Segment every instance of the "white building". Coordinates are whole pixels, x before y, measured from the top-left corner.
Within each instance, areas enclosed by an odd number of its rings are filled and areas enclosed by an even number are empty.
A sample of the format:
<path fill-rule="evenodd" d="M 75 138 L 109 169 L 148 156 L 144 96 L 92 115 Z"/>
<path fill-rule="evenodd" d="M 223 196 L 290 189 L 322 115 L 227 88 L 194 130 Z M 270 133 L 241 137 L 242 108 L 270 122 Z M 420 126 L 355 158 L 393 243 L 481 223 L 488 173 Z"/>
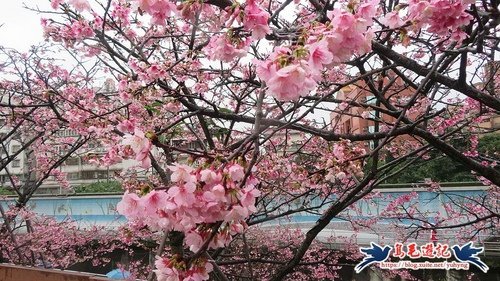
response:
<path fill-rule="evenodd" d="M 125 160 L 117 164 L 106 167 L 89 163 L 90 156 L 99 156 L 106 153 L 106 148 L 101 146 L 95 142 L 89 142 L 85 148 L 80 148 L 75 152 L 61 165 L 57 169 L 66 174 L 71 187 L 75 187 L 103 181 L 110 181 L 114 180 L 115 175 L 128 168 L 135 166 L 137 163 L 133 160 Z M 13 129 L 6 124 L 5 117 L 0 115 L 0 187 L 8 188 L 12 186 L 11 179 L 17 177 L 21 183 L 25 182 L 29 176 L 32 180 L 37 180 L 35 173 L 28 172 L 34 168 L 34 161 L 29 161 L 31 150 L 37 148 L 28 146 L 23 150 L 23 143 L 31 139 L 28 136 L 15 133 L 3 140 Z M 72 191 L 61 188 L 59 183 L 52 176 L 43 181 L 42 185 L 38 188 L 36 193 L 67 193 Z M 113 81 L 109 79 L 104 82 L 103 87 L 95 89 L 96 93 L 103 95 L 115 92 L 115 87 Z M 75 131 L 65 129 L 57 132 L 56 137 L 64 138 L 73 137 L 79 137 Z M 56 141 L 54 144 L 54 149 L 64 156 L 64 151 L 60 151 L 61 145 Z M 6 166 L 2 163 L 10 162 Z M 7 103 L 12 102 L 8 99 Z"/>
<path fill-rule="evenodd" d="M 89 162 L 90 157 L 103 155 L 107 150 L 103 147 L 90 147 L 78 150 L 61 165 L 57 169 L 66 174 L 71 187 L 86 185 L 97 182 L 113 181 L 115 176 L 125 169 L 136 166 L 137 162 L 133 160 L 124 160 L 117 164 L 108 167 L 104 166 L 98 166 Z M 16 155 L 4 169 L 0 169 L 0 186 L 8 188 L 12 186 L 10 179 L 13 176 L 17 177 L 21 182 L 25 181 L 29 174 L 29 170 L 32 169 L 32 162 L 28 160 L 29 148 L 22 151 L 17 155 L 16 154 L 23 146 L 20 140 L 12 139 L 8 139 L 1 144 L 1 163 L 7 161 L 7 157 L 12 157 Z M 72 192 L 61 188 L 59 183 L 51 176 L 43 182 L 43 183 L 38 189 L 36 193 L 48 193 L 55 194 Z M 77 136 L 70 130 L 65 130 L 58 132 L 58 136 L 65 137 Z M 4 136 L 8 132 L 9 128 L 0 128 L 0 136 Z"/>

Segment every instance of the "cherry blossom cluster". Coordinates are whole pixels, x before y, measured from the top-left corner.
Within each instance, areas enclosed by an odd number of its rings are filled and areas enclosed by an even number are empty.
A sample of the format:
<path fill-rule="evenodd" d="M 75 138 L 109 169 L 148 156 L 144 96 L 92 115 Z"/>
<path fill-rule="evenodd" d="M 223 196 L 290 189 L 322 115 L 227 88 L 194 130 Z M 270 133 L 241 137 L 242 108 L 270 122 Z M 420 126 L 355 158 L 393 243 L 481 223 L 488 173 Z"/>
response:
<path fill-rule="evenodd" d="M 206 47 L 207 57 L 211 60 L 219 60 L 225 62 L 230 62 L 237 58 L 244 57 L 247 53 L 247 51 L 250 41 L 248 38 L 246 40 L 242 40 L 238 37 L 232 36 L 231 32 L 227 33 L 213 36 Z"/>
<path fill-rule="evenodd" d="M 269 14 L 265 11 L 257 4 L 255 0 L 248 0 L 245 5 L 244 14 L 243 24 L 246 30 L 251 31 L 253 39 L 262 39 L 266 35 L 272 33 L 268 25 Z"/>
<path fill-rule="evenodd" d="M 377 10 L 378 1 L 371 1 L 359 5 L 354 13 L 343 9 L 334 9 L 329 15 L 331 21 L 326 25 L 319 25 L 313 29 L 313 35 L 304 46 L 299 45 L 288 48 L 280 47 L 275 49 L 273 53 L 264 61 L 256 61 L 258 77 L 266 83 L 270 95 L 282 101 L 296 100 L 300 97 L 306 95 L 316 88 L 316 84 L 322 79 L 321 73 L 324 67 L 338 64 L 349 59 L 354 55 L 362 55 L 371 50 L 371 41 L 373 34 L 370 28 Z"/>
<path fill-rule="evenodd" d="M 302 96 L 306 95 L 316 87 L 316 81 L 318 77 L 313 75 L 311 67 L 307 61 L 309 55 L 307 50 L 303 47 L 299 47 L 293 51 L 288 48 L 281 47 L 276 49 L 266 61 L 254 61 L 257 65 L 257 73 L 260 79 L 266 83 L 270 95 L 280 100 L 286 101 L 295 100 Z M 316 57 L 312 56 L 317 62 L 318 60 L 321 66 L 322 62 L 330 63 L 332 58 L 328 53 L 321 53 L 318 51 Z"/>
<path fill-rule="evenodd" d="M 249 249 L 247 253 L 243 252 L 239 249 L 244 248 L 242 239 L 238 238 L 234 240 L 229 249 L 234 251 L 236 255 L 229 258 L 224 258 L 220 261 L 222 269 L 230 274 L 238 274 L 242 267 L 229 264 L 224 266 L 226 260 L 233 261 L 244 261 L 249 258 L 252 259 L 260 259 L 264 263 L 257 263 L 252 265 L 255 279 L 264 280 L 270 279 L 277 268 L 278 262 L 284 262 L 293 257 L 294 252 L 300 246 L 301 240 L 305 236 L 301 229 L 284 226 L 272 226 L 272 232 L 269 228 L 263 227 L 252 227 L 245 233 L 246 239 Z M 304 265 L 297 268 L 290 276 L 288 280 L 335 280 L 340 277 L 338 273 L 339 267 L 331 265 L 338 263 L 340 259 L 345 255 L 342 252 L 325 249 L 321 242 L 316 240 L 312 243 L 311 247 L 304 258 Z M 349 259 L 359 256 L 359 251 L 356 247 L 352 247 L 352 252 L 346 248 L 342 250 L 349 252 L 345 256 Z M 272 261 L 272 264 L 265 264 L 266 261 Z"/>
<path fill-rule="evenodd" d="M 135 128 L 133 135 L 129 133 L 131 129 L 125 126 L 132 126 L 128 120 L 127 120 L 119 124 L 119 128 L 125 132 L 127 132 L 123 139 L 123 145 L 125 146 L 123 150 L 125 157 L 128 155 L 135 154 L 135 160 L 141 163 L 142 168 L 149 168 L 151 165 L 151 161 L 149 155 L 149 153 L 152 147 L 152 144 L 150 139 L 146 137 L 146 134 L 139 129 Z M 115 152 L 112 149 L 111 152 Z"/>
<path fill-rule="evenodd" d="M 391 198 L 389 199 L 390 203 L 385 207 L 384 213 L 390 214 L 392 213 L 395 217 L 394 212 L 400 211 L 399 210 L 399 208 L 403 207 L 406 203 L 413 204 L 411 203 L 415 204 L 415 199 L 418 199 L 418 195 L 414 190 L 410 193 L 404 194 L 395 198 Z"/>
<path fill-rule="evenodd" d="M 12 205 L 5 211 L 5 215 L 4 219 L 9 220 L 10 226 L 15 229 L 21 229 L 23 233 L 15 236 L 14 240 L 9 232 L 0 232 L 0 255 L 10 262 L 20 264 L 28 264 L 33 261 L 39 266 L 48 266 L 58 268 L 65 268 L 79 262 L 90 261 L 96 266 L 106 264 L 106 259 L 102 258 L 119 247 L 119 242 L 114 241 L 115 235 L 113 232 L 103 231 L 97 227 L 85 229 L 79 228 L 76 222 L 70 219 L 59 221 L 52 217 L 38 215 L 34 211 L 27 208 L 19 208 Z M 93 247 L 97 241 L 104 247 Z"/>
<path fill-rule="evenodd" d="M 209 278 L 209 274 L 213 269 L 213 265 L 205 259 L 201 258 L 197 259 L 194 263 L 189 266 L 189 269 L 187 269 L 187 265 L 185 261 L 178 255 L 174 255 L 170 258 L 164 257 L 157 257 L 155 262 L 156 270 L 154 270 L 158 281 L 183 280 L 191 280 L 195 281 L 208 280 Z"/>
<path fill-rule="evenodd" d="M 247 50 L 253 39 L 254 40 L 259 40 L 271 33 L 268 23 L 269 18 L 269 14 L 258 5 L 255 0 L 251 0 L 246 2 L 243 8 L 237 3 L 227 9 L 229 16 L 225 24 L 230 29 L 224 34 L 219 34 L 212 36 L 208 44 L 205 48 L 207 56 L 210 60 L 219 60 L 225 62 L 230 62 L 237 58 L 243 57 L 247 54 Z M 235 22 L 242 26 L 245 31 L 251 33 L 251 37 L 247 37 L 240 34 L 235 34 L 236 30 L 241 29 L 241 27 L 236 28 L 231 27 Z"/>
<path fill-rule="evenodd" d="M 416 22 L 416 27 L 421 27 L 424 25 L 428 25 L 428 31 L 443 37 L 451 34 L 454 40 L 459 41 L 463 40 L 465 37 L 465 33 L 460 28 L 468 24 L 471 20 L 472 16 L 465 12 L 466 8 L 476 1 L 466 0 L 459 1 L 443 0 L 433 0 L 429 1 L 425 0 L 409 0 L 409 20 Z"/>
<path fill-rule="evenodd" d="M 94 31 L 87 21 L 83 20 L 77 21 L 72 22 L 71 26 L 58 26 L 45 19 L 42 19 L 42 28 L 43 26 L 45 36 L 51 38 L 55 41 L 64 42 L 69 46 L 86 38 L 94 37 Z"/>
<path fill-rule="evenodd" d="M 325 179 L 333 182 L 337 180 L 342 182 L 347 183 L 354 177 L 358 178 L 363 176 L 362 163 L 360 157 L 366 153 L 364 148 L 358 145 L 353 144 L 348 140 L 341 140 L 333 145 L 332 151 L 324 156 L 325 160 L 327 173 Z"/>
<path fill-rule="evenodd" d="M 196 11 L 199 10 L 214 14 L 209 5 L 202 4 L 198 1 L 186 1 L 181 4 L 177 5 L 173 1 L 165 0 L 135 0 L 133 2 L 139 10 L 145 12 L 151 16 L 151 23 L 155 25 L 164 25 L 168 17 L 178 14 L 185 19 L 192 21 L 195 20 Z M 270 33 L 271 31 L 268 25 L 269 15 L 266 11 L 259 6 L 255 0 L 250 0 L 245 3 L 243 9 L 239 3 L 235 3 L 230 7 L 226 9 L 229 13 L 228 20 L 225 25 L 230 27 L 235 21 L 242 24 L 246 31 L 251 32 L 252 38 L 257 40 L 265 37 L 265 35 Z"/>
<path fill-rule="evenodd" d="M 185 236 L 184 243 L 192 252 L 202 251 L 205 244 L 207 248 L 218 248 L 226 246 L 231 240 L 231 236 L 242 232 L 245 228 L 245 221 L 255 210 L 255 200 L 261 193 L 255 188 L 258 182 L 254 176 L 245 174 L 245 169 L 237 163 L 228 163 L 217 165 L 211 163 L 195 168 L 182 164 L 170 165 L 172 186 L 165 190 L 153 190 L 142 196 L 132 192 L 126 192 L 122 200 L 117 206 L 117 210 L 132 222 L 145 225 L 154 230 L 183 232 Z M 198 259 L 187 268 L 185 259 L 173 256 L 169 258 L 158 258 L 157 265 L 157 276 L 163 278 L 162 276 L 176 277 L 185 280 L 192 280 L 194 274 L 204 274 L 212 269 L 205 260 Z M 220 227 L 214 229 L 218 223 Z M 194 280 L 207 280 L 203 278 Z"/>
<path fill-rule="evenodd" d="M 441 134 L 445 133 L 448 129 L 464 123 L 465 122 L 472 121 L 475 123 L 481 123 L 483 117 L 477 117 L 480 110 L 480 104 L 476 101 L 470 98 L 464 99 L 451 99 L 448 101 L 456 106 L 448 106 L 449 114 L 444 116 L 440 116 L 431 124 L 432 126 L 431 130 L 437 134 Z"/>
<path fill-rule="evenodd" d="M 154 1 L 148 0 L 137 0 L 136 3 L 141 10 L 147 13 L 152 16 L 151 23 L 161 25 L 165 24 L 165 20 L 171 15 L 177 12 L 177 8 L 174 2 L 167 0 L 158 0 Z"/>

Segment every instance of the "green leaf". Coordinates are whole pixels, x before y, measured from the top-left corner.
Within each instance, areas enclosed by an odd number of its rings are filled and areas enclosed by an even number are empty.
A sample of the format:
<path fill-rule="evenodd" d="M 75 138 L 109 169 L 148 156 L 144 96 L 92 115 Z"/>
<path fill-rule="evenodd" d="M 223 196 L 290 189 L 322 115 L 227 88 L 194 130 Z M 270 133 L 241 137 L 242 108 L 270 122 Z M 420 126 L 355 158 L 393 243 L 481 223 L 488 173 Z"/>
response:
<path fill-rule="evenodd" d="M 233 111 L 227 108 L 219 108 L 219 111 L 222 113 L 230 114 L 234 112 Z"/>

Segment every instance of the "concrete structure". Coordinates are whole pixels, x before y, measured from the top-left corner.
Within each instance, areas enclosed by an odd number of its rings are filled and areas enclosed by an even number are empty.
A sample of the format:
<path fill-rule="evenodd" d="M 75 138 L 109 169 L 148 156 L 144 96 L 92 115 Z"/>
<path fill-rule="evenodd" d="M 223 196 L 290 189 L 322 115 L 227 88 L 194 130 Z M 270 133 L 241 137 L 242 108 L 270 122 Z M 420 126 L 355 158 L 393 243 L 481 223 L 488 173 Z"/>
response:
<path fill-rule="evenodd" d="M 479 127 L 485 131 L 485 134 L 487 134 L 491 132 L 498 132 L 496 131 L 500 130 L 500 114 L 496 114 L 494 115 L 489 117 L 482 121 L 479 125 Z"/>
<path fill-rule="evenodd" d="M 29 201 L 29 205 L 38 213 L 62 219 L 69 217 L 76 219 L 81 227 L 86 227 L 93 223 L 105 228 L 114 228 L 126 222 L 125 218 L 116 213 L 116 204 L 121 200 L 122 194 L 95 194 L 97 195 L 61 196 L 35 196 Z M 371 226 L 371 232 L 354 232 L 350 223 L 339 219 L 334 219 L 317 237 L 318 241 L 323 243 L 325 247 L 332 249 L 344 249 L 346 244 L 354 240 L 359 246 L 367 246 L 372 242 L 391 245 L 396 241 L 394 234 L 387 231 L 384 222 Z M 460 184 L 445 184 L 442 188 L 444 193 L 440 194 L 428 190 L 426 186 L 417 187 L 410 185 L 387 185 L 376 190 L 384 194 L 392 194 L 396 196 L 415 190 L 419 195 L 413 204 L 419 204 L 422 211 L 443 211 L 443 205 L 449 202 L 448 196 L 456 196 L 460 198 L 464 196 L 482 196 L 487 188 L 477 183 L 462 183 Z M 68 281 L 107 280 L 101 279 L 101 275 L 76 272 L 24 267 L 0 264 L 0 281 L 22 281 L 26 280 L 53 281 L 64 280 Z M 279 225 L 284 225 L 298 228 L 305 233 L 313 225 L 320 215 L 304 212 L 292 215 L 289 219 L 276 220 L 263 226 L 271 231 Z M 359 274 L 353 273 L 353 267 L 358 261 L 349 260 L 349 264 L 340 272 L 341 280 L 356 280 L 363 281 L 382 280 L 387 281 L 395 279 L 381 278 L 379 270 L 375 265 Z M 496 259 L 500 256 L 500 242 L 492 235 L 479 235 L 475 246 L 485 246 L 485 252 L 481 253 L 481 259 L 485 258 Z M 380 210 L 390 202 L 374 198 L 373 204 L 358 203 L 357 207 L 372 216 L 377 215 Z M 456 234 L 453 230 L 446 234 L 441 230 L 437 233 L 439 242 L 452 244 L 456 242 Z M 429 233 L 422 233 L 417 237 L 412 236 L 407 242 L 416 242 L 419 246 L 429 242 Z M 479 280 L 497 280 L 498 272 L 492 267 L 486 275 L 474 269 L 476 273 L 485 278 Z M 421 280 L 437 280 L 428 276 L 432 271 L 423 270 Z M 456 279 L 449 278 L 445 280 L 463 280 L 465 271 L 457 271 Z M 71 269 L 92 271 L 97 269 L 80 266 Z M 8 200 L 0 200 L 0 204 L 6 204 Z M 405 223 L 408 227 L 411 222 Z"/>
<path fill-rule="evenodd" d="M 385 207 L 395 198 L 413 191 L 417 191 L 418 197 L 409 203 L 418 205 L 421 212 L 427 214 L 431 220 L 433 215 L 446 213 L 444 205 L 457 200 L 463 200 L 464 197 L 479 198 L 485 194 L 486 187 L 478 183 L 455 183 L 442 185 L 442 193 L 429 192 L 425 183 L 419 187 L 408 185 L 385 185 L 375 190 L 386 196 L 382 198 L 374 198 L 369 202 L 361 200 L 356 203 L 356 208 L 346 210 L 326 228 L 319 234 L 317 239 L 325 243 L 331 238 L 351 237 L 356 232 L 352 229 L 352 225 L 340 217 L 347 216 L 356 219 L 375 217 L 382 217 L 382 213 Z M 32 208 L 38 214 L 54 217 L 59 220 L 70 218 L 76 220 L 80 227 L 88 227 L 97 225 L 103 228 L 112 229 L 126 223 L 126 219 L 116 212 L 116 205 L 121 199 L 123 194 L 95 194 L 91 195 L 49 196 L 35 196 L 28 202 L 28 206 Z M 373 232 L 357 233 L 357 243 L 361 245 L 367 245 L 371 242 L 394 242 L 394 233 L 387 232 L 386 226 L 395 222 L 393 218 L 382 218 L 378 224 L 372 227 Z M 262 225 L 262 227 L 274 228 L 279 225 L 287 225 L 307 231 L 320 216 L 309 212 L 300 212 L 287 217 L 270 221 Z M 454 242 L 455 236 L 453 230 L 448 233 L 441 230 L 437 234 L 439 239 Z M 496 242 L 488 246 L 488 255 L 500 256 L 500 243 Z M 408 226 L 419 224 L 417 221 L 395 219 L 398 223 Z M 15 196 L 0 200 L 5 209 L 7 204 L 14 202 Z M 481 234 L 480 239 L 485 246 L 488 238 L 497 234 Z M 428 241 L 429 237 L 428 233 L 424 233 L 415 240 L 421 242 Z M 340 247 L 342 242 L 341 238 L 338 243 L 332 246 Z M 280 209 L 276 211 L 285 213 L 286 209 Z M 354 209 L 361 210 L 363 213 L 357 213 Z M 312 201 L 312 205 L 320 203 Z M 328 207 L 324 206 L 320 212 Z"/>

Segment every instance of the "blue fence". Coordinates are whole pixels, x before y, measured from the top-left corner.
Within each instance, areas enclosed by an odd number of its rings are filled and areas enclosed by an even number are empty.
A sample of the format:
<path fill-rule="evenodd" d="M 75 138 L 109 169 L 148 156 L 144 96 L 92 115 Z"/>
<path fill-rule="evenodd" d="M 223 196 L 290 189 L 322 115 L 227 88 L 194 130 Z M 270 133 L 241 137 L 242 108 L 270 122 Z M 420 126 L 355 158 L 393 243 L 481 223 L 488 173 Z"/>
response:
<path fill-rule="evenodd" d="M 95 224 L 104 226 L 113 227 L 125 222 L 125 218 L 117 213 L 116 208 L 117 203 L 121 200 L 121 194 L 97 194 L 93 195 L 78 195 L 47 197 L 33 197 L 28 204 L 36 213 L 55 217 L 59 220 L 70 218 L 76 220 L 82 226 L 89 226 Z M 452 200 L 456 202 L 468 197 L 476 198 L 485 195 L 485 188 L 482 186 L 472 186 L 468 187 L 458 187 L 446 190 L 442 193 L 431 192 L 424 189 L 416 190 L 418 197 L 407 203 L 407 205 L 418 204 L 418 209 L 422 212 L 427 214 L 430 218 L 438 212 L 444 213 L 444 204 L 448 203 Z M 410 188 L 397 188 L 393 189 L 381 189 L 379 190 L 383 196 L 370 200 L 362 200 L 357 203 L 356 208 L 362 212 L 347 210 L 342 213 L 343 216 L 349 216 L 355 218 L 371 217 L 375 216 L 380 217 L 383 211 L 392 200 L 402 195 L 408 194 L 411 190 Z M 319 215 L 302 212 L 303 213 L 297 213 L 287 218 L 289 222 L 299 223 L 312 222 L 316 221 Z M 4 206 L 14 203 L 14 198 L 0 199 L 0 203 Z M 392 220 L 389 218 L 382 218 L 382 222 Z M 284 220 L 271 222 L 272 223 L 282 223 Z M 402 223 L 411 223 L 411 221 L 402 221 Z M 316 204 L 313 200 L 312 205 Z"/>

